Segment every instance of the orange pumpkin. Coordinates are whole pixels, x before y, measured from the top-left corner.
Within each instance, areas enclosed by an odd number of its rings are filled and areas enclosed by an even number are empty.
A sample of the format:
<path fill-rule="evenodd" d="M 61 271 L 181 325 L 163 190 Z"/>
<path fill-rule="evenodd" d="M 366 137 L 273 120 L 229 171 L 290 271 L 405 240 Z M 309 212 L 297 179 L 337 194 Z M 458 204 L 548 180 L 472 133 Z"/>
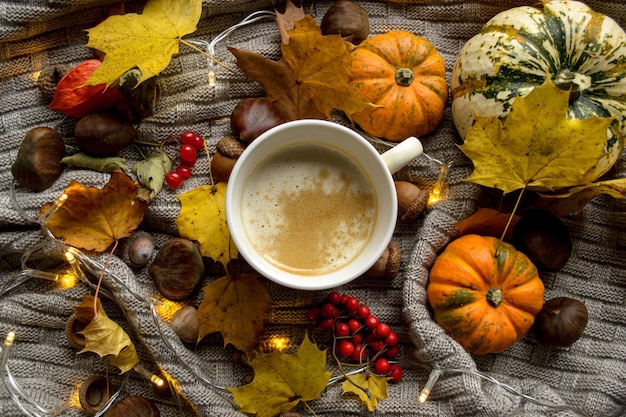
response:
<path fill-rule="evenodd" d="M 544 303 L 544 287 L 536 268 L 526 255 L 518 251 L 511 245 L 496 238 L 469 234 L 452 241 L 436 259 L 431 269 L 427 293 L 429 303 L 433 310 L 435 321 L 470 353 L 475 354 L 498 353 L 511 346 L 529 330 Z"/>
<path fill-rule="evenodd" d="M 433 131 L 441 122 L 448 99 L 448 88 L 444 61 L 429 41 L 409 32 L 397 30 L 371 37 L 362 42 L 352 53 L 352 77 L 351 84 L 373 103 L 380 107 L 371 108 L 362 112 L 351 114 L 350 118 L 369 134 L 397 142 L 411 136 L 420 136 Z"/>

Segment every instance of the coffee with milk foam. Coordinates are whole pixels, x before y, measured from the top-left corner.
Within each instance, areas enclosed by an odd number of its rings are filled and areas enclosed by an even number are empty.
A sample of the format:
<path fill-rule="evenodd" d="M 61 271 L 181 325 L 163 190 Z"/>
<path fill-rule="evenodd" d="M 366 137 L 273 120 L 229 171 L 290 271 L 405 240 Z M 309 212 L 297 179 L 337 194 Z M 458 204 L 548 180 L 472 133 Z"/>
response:
<path fill-rule="evenodd" d="M 367 174 L 357 163 L 337 150 L 323 145 L 307 142 L 287 146 L 275 150 L 256 166 L 246 183 L 242 203 L 241 215 L 246 234 L 252 245 L 268 262 L 285 271 L 301 275 L 320 275 L 334 271 L 348 264 L 357 258 L 372 236 L 378 211 L 375 192 Z"/>

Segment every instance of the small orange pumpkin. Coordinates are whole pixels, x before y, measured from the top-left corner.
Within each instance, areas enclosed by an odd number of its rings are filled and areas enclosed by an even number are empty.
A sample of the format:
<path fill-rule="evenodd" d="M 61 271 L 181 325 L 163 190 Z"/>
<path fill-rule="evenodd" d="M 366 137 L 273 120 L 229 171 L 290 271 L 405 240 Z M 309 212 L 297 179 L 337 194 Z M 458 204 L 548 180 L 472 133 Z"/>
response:
<path fill-rule="evenodd" d="M 411 136 L 420 136 L 433 131 L 441 122 L 448 99 L 448 86 L 446 81 L 445 62 L 428 40 L 405 31 L 397 30 L 368 38 L 352 51 L 352 77 L 351 84 L 373 103 L 380 107 L 371 108 L 361 112 L 350 114 L 350 118 L 369 134 L 397 142 Z"/>
<path fill-rule="evenodd" d="M 537 269 L 527 256 L 510 245 L 494 237 L 469 234 L 452 241 L 436 259 L 431 269 L 427 291 L 428 301 L 433 310 L 435 321 L 470 353 L 475 354 L 498 353 L 510 347 L 528 331 L 533 324 L 535 316 L 541 311 L 544 301 L 544 285 L 538 275 Z"/>

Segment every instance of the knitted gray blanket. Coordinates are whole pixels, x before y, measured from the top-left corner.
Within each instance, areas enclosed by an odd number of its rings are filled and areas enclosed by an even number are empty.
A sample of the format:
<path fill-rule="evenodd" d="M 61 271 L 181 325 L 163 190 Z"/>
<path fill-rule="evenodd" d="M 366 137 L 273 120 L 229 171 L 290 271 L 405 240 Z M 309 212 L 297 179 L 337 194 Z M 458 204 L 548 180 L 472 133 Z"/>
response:
<path fill-rule="evenodd" d="M 238 387 L 250 380 L 251 371 L 217 335 L 211 335 L 196 346 L 182 343 L 168 325 L 168 312 L 153 313 L 150 302 L 158 296 L 146 268 L 131 268 L 126 264 L 129 239 L 124 240 L 109 263 L 103 284 L 106 312 L 128 331 L 146 368 L 171 380 L 175 395 L 160 395 L 144 377 L 130 371 L 128 379 L 93 353 L 78 354 L 65 337 L 66 322 L 83 295 L 93 295 L 93 289 L 82 283 L 68 289 L 37 277 L 22 281 L 22 256 L 47 240 L 34 221 L 42 205 L 55 201 L 72 180 L 100 188 L 106 184 L 110 175 L 77 168 L 67 169 L 51 188 L 37 193 L 14 186 L 10 169 L 26 131 L 37 126 L 48 126 L 70 135 L 74 121 L 48 109 L 49 100 L 36 85 L 35 73 L 51 66 L 73 66 L 92 57 L 84 30 L 98 24 L 119 0 L 6 0 L 0 3 L 0 336 L 14 330 L 16 336 L 7 362 L 11 377 L 25 392 L 22 398 L 0 385 L 0 416 L 53 415 L 34 408 L 29 399 L 48 410 L 68 403 L 61 416 L 85 416 L 74 400 L 80 384 L 92 375 L 107 375 L 115 386 L 123 385 L 121 396 L 136 394 L 152 399 L 163 416 L 243 416 L 224 387 Z M 435 258 L 454 235 L 454 224 L 477 210 L 480 187 L 464 181 L 471 171 L 471 164 L 456 147 L 458 137 L 448 108 L 440 128 L 423 139 L 426 153 L 451 165 L 446 199 L 430 208 L 413 223 L 398 225 L 394 238 L 403 250 L 400 271 L 392 280 L 362 277 L 337 290 L 357 297 L 398 332 L 405 364 L 403 381 L 388 386 L 387 395 L 372 413 L 354 396 L 342 395 L 340 384 L 329 385 L 320 398 L 307 403 L 317 416 L 601 416 L 626 416 L 626 202 L 602 195 L 564 220 L 573 238 L 573 253 L 566 266 L 557 272 L 542 272 L 547 297 L 570 296 L 585 301 L 590 319 L 583 336 L 569 348 L 548 348 L 538 344 L 532 331 L 504 353 L 470 356 L 434 322 L 426 302 L 427 273 Z M 155 142 L 190 129 L 206 136 L 212 153 L 219 138 L 231 135 L 229 117 L 236 103 L 243 98 L 265 95 L 261 86 L 238 71 L 233 73 L 216 66 L 217 85 L 207 84 L 208 59 L 184 46 L 159 77 L 161 96 L 155 114 L 141 122 L 138 138 Z M 448 77 L 461 47 L 497 12 L 515 6 L 531 4 L 533 0 L 424 0 L 404 1 L 372 0 L 358 2 L 368 11 L 373 35 L 401 28 L 429 39 L 445 59 Z M 280 335 L 298 345 L 309 326 L 305 313 L 327 293 L 290 290 L 262 279 L 274 302 L 265 317 L 265 339 Z M 150 205 L 137 235 L 151 235 L 159 249 L 168 238 L 178 235 L 175 221 L 181 205 L 174 195 L 210 182 L 206 155 L 190 179 L 178 190 L 164 189 Z M 204 0 L 202 18 L 194 38 L 209 41 L 256 10 L 272 10 L 278 3 L 268 0 Z M 235 69 L 235 60 L 226 46 L 255 51 L 275 59 L 279 52 L 279 34 L 273 19 L 263 19 L 235 30 L 215 46 L 216 59 Z M 429 186 L 437 179 L 438 169 L 429 159 L 419 157 L 396 176 Z M 588 5 L 626 27 L 626 6 L 622 0 L 588 0 Z M 425 404 L 417 400 L 433 366 L 443 369 Z M 319 23 L 332 1 L 304 2 L 304 7 Z M 28 257 L 28 263 L 40 267 L 56 255 L 45 247 Z M 144 1 L 126 1 L 126 12 L 141 12 Z M 610 175 L 624 176 L 626 168 L 622 157 Z M 201 287 L 219 276 L 219 271 L 206 271 Z M 136 149 L 126 149 L 123 154 L 130 162 L 139 158 Z M 197 307 L 203 298 L 200 290 L 186 302 Z M 94 262 L 104 264 L 107 254 L 88 254 Z M 302 403 L 294 410 L 302 415 L 313 415 Z M 346 123 L 340 114 L 335 115 L 336 121 Z"/>

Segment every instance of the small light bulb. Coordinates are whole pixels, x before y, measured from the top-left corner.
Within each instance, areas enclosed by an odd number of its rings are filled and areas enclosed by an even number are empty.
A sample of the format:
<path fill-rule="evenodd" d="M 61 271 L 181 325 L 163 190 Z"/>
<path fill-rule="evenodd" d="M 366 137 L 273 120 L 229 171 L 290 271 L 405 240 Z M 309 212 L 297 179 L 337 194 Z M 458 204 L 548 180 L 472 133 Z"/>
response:
<path fill-rule="evenodd" d="M 49 219 L 64 203 L 67 199 L 68 197 L 66 193 L 62 193 L 57 199 L 50 208 L 49 210 L 39 217 L 38 222 L 43 226 Z"/>
<path fill-rule="evenodd" d="M 272 338 L 268 341 L 268 346 L 274 350 L 282 351 L 286 350 L 289 346 L 290 342 L 289 338 L 277 336 Z"/>
<path fill-rule="evenodd" d="M 432 369 L 430 373 L 427 381 L 423 389 L 422 389 L 418 398 L 419 403 L 425 403 L 430 393 L 442 372 L 438 369 Z"/>

